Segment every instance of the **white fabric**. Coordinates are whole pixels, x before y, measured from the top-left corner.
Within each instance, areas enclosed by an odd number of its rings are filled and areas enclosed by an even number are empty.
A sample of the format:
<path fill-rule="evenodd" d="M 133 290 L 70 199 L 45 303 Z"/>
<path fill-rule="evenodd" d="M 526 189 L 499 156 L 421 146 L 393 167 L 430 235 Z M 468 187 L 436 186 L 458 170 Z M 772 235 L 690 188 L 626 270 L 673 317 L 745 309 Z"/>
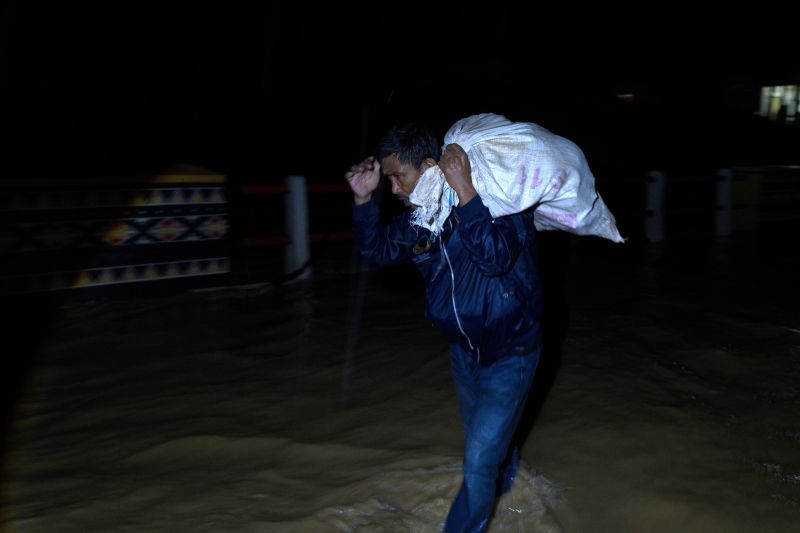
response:
<path fill-rule="evenodd" d="M 533 123 L 515 123 L 500 115 L 485 113 L 464 118 L 456 122 L 447 132 L 444 139 L 445 145 L 457 143 L 467 152 L 470 161 L 473 185 L 494 218 L 520 212 L 535 205 L 534 222 L 538 230 L 562 230 L 581 235 L 594 235 L 617 242 L 624 242 L 616 227 L 615 219 L 595 189 L 595 181 L 584 155 L 576 144 Z M 458 202 L 458 197 L 445 180 L 439 166 L 433 166 L 423 173 L 409 199 L 417 207 L 412 214 L 412 222 L 438 234 L 451 210 Z"/>

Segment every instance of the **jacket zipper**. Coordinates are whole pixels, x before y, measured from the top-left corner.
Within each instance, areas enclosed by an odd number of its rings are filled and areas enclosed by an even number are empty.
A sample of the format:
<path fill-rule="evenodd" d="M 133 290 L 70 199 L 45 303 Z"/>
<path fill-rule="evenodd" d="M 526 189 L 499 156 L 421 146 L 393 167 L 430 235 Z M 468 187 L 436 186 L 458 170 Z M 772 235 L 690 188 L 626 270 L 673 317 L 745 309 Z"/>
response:
<path fill-rule="evenodd" d="M 477 363 L 480 364 L 480 350 L 474 347 L 469 337 L 464 330 L 459 316 L 455 296 L 455 282 L 453 268 L 443 239 L 441 233 L 439 235 L 440 248 L 441 247 L 448 264 L 451 276 L 451 301 L 458 328 L 462 334 L 466 339 L 471 350 L 474 350 L 477 354 Z M 450 225 L 452 231 L 452 221 L 448 221 Z"/>

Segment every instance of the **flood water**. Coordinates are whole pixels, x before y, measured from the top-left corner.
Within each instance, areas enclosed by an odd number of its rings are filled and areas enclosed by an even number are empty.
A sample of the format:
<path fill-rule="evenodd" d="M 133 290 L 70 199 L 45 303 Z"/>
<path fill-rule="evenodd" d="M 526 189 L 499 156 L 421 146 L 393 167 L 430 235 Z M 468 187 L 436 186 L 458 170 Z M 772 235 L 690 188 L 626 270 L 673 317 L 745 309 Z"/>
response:
<path fill-rule="evenodd" d="M 61 304 L 42 334 L 42 343 L 13 409 L 2 473 L 2 529 L 15 532 L 338 532 L 438 532 L 459 485 L 463 436 L 449 374 L 447 346 L 423 318 L 424 295 L 412 269 L 398 269 L 367 274 L 354 267 L 348 254 L 315 265 L 313 278 L 281 285 L 261 284 L 143 298 Z M 750 533 L 796 531 L 800 520 L 800 313 L 797 308 L 796 267 L 778 249 L 751 242 L 638 248 L 582 238 L 550 249 L 546 352 L 533 391 L 521 472 L 512 491 L 500 500 L 489 531 L 549 532 Z"/>

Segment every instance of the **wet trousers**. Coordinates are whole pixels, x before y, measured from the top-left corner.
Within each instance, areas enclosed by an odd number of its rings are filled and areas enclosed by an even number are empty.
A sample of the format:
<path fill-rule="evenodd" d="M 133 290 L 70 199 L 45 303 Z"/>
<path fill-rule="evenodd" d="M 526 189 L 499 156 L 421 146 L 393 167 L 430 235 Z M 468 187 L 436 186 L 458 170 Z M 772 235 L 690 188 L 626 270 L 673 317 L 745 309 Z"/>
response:
<path fill-rule="evenodd" d="M 527 396 L 541 354 L 541 343 L 538 338 L 526 347 L 527 353 L 514 353 L 499 359 L 490 365 L 483 367 L 478 364 L 477 358 L 457 345 L 450 345 L 451 370 L 466 438 L 463 463 L 463 483 L 449 511 L 445 525 L 445 533 L 475 533 L 485 531 L 493 508 L 496 495 L 508 491 L 514 480 L 519 459 L 519 449 L 512 442 L 526 402 Z"/>

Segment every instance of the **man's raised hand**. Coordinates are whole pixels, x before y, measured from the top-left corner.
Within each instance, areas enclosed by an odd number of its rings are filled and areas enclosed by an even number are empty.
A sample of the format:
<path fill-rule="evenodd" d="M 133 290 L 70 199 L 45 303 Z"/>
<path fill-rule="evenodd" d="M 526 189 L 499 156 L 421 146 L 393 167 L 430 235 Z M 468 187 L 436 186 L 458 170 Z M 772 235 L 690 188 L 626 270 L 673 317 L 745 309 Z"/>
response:
<path fill-rule="evenodd" d="M 349 171 L 346 172 L 344 176 L 355 196 L 355 203 L 358 205 L 368 202 L 371 198 L 373 192 L 378 186 L 380 182 L 380 164 L 374 156 L 370 156 L 360 163 L 352 166 Z"/>

